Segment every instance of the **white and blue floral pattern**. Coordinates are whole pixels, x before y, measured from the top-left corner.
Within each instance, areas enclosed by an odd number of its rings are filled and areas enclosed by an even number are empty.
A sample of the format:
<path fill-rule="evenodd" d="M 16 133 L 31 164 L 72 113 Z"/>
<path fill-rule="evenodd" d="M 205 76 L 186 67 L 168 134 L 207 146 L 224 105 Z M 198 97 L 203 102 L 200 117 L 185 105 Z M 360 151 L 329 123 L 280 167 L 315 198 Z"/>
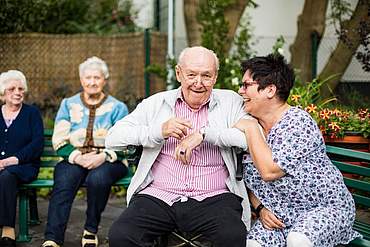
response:
<path fill-rule="evenodd" d="M 256 240 L 264 247 L 281 247 L 286 246 L 286 239 L 289 232 L 297 232 L 304 233 L 313 243 L 315 247 L 328 247 L 347 243 L 360 235 L 352 229 L 355 216 L 355 207 L 353 199 L 345 185 L 341 173 L 331 162 L 326 154 L 324 140 L 316 123 L 307 112 L 295 107 L 291 107 L 271 130 L 267 137 L 267 142 L 272 151 L 273 159 L 287 175 L 274 181 L 264 182 L 253 164 L 249 155 L 244 156 L 244 163 L 245 167 L 244 180 L 248 188 L 257 196 L 264 206 L 282 220 L 287 227 L 282 230 L 275 230 L 271 231 L 264 228 L 258 219 L 248 234 L 246 238 Z"/>

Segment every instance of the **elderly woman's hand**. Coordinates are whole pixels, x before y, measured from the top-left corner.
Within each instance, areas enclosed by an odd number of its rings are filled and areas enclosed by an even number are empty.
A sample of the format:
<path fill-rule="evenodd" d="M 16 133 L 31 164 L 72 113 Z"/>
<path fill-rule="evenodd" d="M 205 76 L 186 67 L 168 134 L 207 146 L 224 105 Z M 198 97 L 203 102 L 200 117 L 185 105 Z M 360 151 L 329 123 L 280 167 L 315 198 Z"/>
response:
<path fill-rule="evenodd" d="M 252 118 L 248 119 L 240 119 L 233 127 L 238 129 L 244 132 L 248 129 L 253 128 L 258 128 L 258 122 L 255 118 Z"/>
<path fill-rule="evenodd" d="M 103 163 L 104 163 L 106 159 L 106 155 L 105 153 L 101 153 L 97 154 L 96 152 L 92 152 L 77 156 L 75 159 L 75 163 L 89 170 L 90 170 L 94 169 L 98 167 Z"/>
<path fill-rule="evenodd" d="M 277 229 L 281 229 L 285 227 L 284 223 L 279 219 L 270 211 L 264 207 L 260 212 L 260 217 L 259 219 L 264 227 L 269 230 Z"/>
<path fill-rule="evenodd" d="M 6 168 L 7 166 L 16 165 L 20 162 L 19 161 L 17 157 L 13 156 L 7 158 L 6 159 L 0 160 L 0 170 L 2 170 Z"/>

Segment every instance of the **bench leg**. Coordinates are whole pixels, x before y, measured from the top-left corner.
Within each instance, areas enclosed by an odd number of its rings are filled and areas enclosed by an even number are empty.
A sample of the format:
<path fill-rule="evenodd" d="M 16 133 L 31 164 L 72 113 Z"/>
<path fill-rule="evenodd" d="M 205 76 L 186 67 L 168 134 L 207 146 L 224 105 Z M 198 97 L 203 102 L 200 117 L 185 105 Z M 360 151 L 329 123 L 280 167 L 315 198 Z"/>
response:
<path fill-rule="evenodd" d="M 18 225 L 19 223 L 19 230 L 17 238 L 17 242 L 30 242 L 31 238 L 28 231 L 28 221 L 27 223 L 28 217 L 28 202 L 27 191 L 21 189 L 19 193 L 19 220 Z"/>
<path fill-rule="evenodd" d="M 38 225 L 42 222 L 39 220 L 38 209 L 37 200 L 37 196 L 36 189 L 32 189 L 28 191 L 29 195 L 29 206 L 30 216 L 29 225 Z"/>
<path fill-rule="evenodd" d="M 198 247 L 202 247 L 202 245 L 199 245 L 193 242 L 193 241 L 197 239 L 202 235 L 198 235 L 190 239 L 190 240 L 181 235 L 175 231 L 174 230 L 171 234 L 173 235 L 182 241 L 183 241 L 183 243 L 175 246 L 178 247 L 185 246 Z"/>

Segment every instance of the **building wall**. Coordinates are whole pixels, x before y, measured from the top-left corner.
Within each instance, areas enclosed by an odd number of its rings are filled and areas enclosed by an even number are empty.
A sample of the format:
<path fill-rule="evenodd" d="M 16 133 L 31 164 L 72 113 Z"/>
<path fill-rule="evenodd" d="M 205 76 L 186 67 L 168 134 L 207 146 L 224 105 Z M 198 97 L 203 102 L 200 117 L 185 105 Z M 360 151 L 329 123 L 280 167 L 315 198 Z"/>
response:
<path fill-rule="evenodd" d="M 250 8 L 246 10 L 245 14 L 249 14 L 251 18 L 251 24 L 254 29 L 253 34 L 256 44 L 252 46 L 258 55 L 266 55 L 272 51 L 272 47 L 278 37 L 282 34 L 286 42 L 283 48 L 284 54 L 289 62 L 291 54 L 288 47 L 293 43 L 297 30 L 297 18 L 302 11 L 304 4 L 304 0 L 257 0 L 258 7 L 254 9 Z M 182 49 L 187 46 L 186 31 L 183 10 L 183 0 L 174 0 L 175 12 L 175 26 L 174 30 L 175 48 L 175 56 L 177 56 Z M 325 65 L 331 53 L 335 48 L 338 41 L 333 26 L 327 25 L 325 33 L 318 51 L 318 74 Z M 366 73 L 362 70 L 361 65 L 354 57 L 342 78 L 342 81 L 349 82 L 369 82 L 369 73 Z M 167 32 L 167 6 L 168 0 L 159 0 L 160 6 L 160 31 Z M 135 5 L 141 2 L 152 2 L 156 0 L 134 0 Z M 351 0 L 352 7 L 356 6 L 357 0 Z M 331 9 L 329 5 L 328 13 Z"/>

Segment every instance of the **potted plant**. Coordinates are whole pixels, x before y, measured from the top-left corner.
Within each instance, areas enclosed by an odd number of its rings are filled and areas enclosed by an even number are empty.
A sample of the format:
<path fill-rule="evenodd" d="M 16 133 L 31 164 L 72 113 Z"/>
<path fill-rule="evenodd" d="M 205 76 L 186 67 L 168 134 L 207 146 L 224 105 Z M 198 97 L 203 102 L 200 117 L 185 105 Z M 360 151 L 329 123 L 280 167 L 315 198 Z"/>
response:
<path fill-rule="evenodd" d="M 335 97 L 323 99 L 320 95 L 320 87 L 327 81 L 331 79 L 331 78 L 321 81 L 315 79 L 310 83 L 306 85 L 297 85 L 292 89 L 291 94 L 288 100 L 289 104 L 300 107 L 308 112 L 316 121 L 323 134 L 326 143 L 333 145 L 369 152 L 370 150 L 370 114 L 369 109 L 358 109 L 354 110 L 341 107 L 329 107 L 329 103 L 336 101 Z"/>

